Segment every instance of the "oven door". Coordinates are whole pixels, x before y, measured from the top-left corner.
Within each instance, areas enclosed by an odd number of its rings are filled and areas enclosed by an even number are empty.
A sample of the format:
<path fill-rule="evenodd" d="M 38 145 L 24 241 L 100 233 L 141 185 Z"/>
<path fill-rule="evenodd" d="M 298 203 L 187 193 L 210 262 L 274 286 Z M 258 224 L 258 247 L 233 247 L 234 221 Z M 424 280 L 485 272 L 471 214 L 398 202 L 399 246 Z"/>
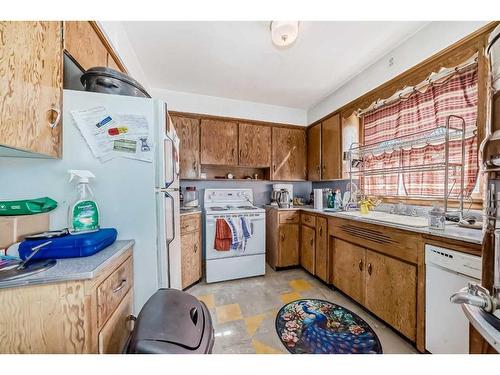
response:
<path fill-rule="evenodd" d="M 238 215 L 228 215 L 234 220 L 238 219 L 242 216 L 246 216 L 250 222 L 250 228 L 251 236 L 247 241 L 246 246 L 243 248 L 235 250 L 223 251 L 216 250 L 214 247 L 216 227 L 216 218 L 223 215 L 206 215 L 206 233 L 205 240 L 206 260 L 241 256 L 245 256 L 265 253 L 265 214 L 240 214 Z"/>

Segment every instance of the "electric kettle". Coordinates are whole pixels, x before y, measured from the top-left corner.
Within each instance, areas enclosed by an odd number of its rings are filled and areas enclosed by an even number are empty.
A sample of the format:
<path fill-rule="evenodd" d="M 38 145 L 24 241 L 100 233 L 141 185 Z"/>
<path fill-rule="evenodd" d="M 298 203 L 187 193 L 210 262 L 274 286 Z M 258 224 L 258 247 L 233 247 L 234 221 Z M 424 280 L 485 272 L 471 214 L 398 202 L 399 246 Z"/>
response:
<path fill-rule="evenodd" d="M 277 201 L 280 208 L 289 208 L 290 206 L 290 195 L 288 190 L 286 189 L 281 189 L 278 193 Z"/>

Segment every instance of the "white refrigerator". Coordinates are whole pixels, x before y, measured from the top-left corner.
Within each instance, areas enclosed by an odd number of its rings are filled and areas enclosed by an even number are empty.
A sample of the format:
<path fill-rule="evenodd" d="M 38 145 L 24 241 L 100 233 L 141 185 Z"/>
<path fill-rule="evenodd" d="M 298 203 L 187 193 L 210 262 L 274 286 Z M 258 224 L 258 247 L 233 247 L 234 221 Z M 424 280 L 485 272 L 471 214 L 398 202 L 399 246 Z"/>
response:
<path fill-rule="evenodd" d="M 60 204 L 51 214 L 51 229 L 67 228 L 67 209 L 76 192 L 75 184 L 68 184 L 68 169 L 88 169 L 97 176 L 91 185 L 100 209 L 100 227 L 115 227 L 118 231 L 118 239 L 134 239 L 134 294 L 136 313 L 159 287 L 181 288 L 181 271 L 178 150 L 175 131 L 168 121 L 167 107 L 164 102 L 152 99 L 64 90 L 63 133 L 63 160 L 11 158 L 0 158 L 0 172 L 2 183 L 0 199 L 11 200 L 49 196 Z M 152 163 L 120 157 L 103 163 L 94 157 L 85 140 L 76 126 L 70 111 L 90 109 L 102 105 L 111 113 L 143 116 L 148 122 L 154 157 Z"/>

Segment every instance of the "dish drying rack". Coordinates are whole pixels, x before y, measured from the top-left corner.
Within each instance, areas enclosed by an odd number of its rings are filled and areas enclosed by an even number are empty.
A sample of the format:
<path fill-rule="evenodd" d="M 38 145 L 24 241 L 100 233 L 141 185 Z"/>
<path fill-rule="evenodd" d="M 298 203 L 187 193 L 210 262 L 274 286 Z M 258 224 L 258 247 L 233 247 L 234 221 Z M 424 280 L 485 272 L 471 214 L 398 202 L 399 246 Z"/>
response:
<path fill-rule="evenodd" d="M 461 220 L 463 216 L 464 207 L 465 169 L 465 142 L 466 136 L 465 121 L 463 117 L 455 115 L 449 115 L 446 120 L 446 125 L 428 130 L 418 132 L 396 138 L 392 140 L 369 145 L 362 145 L 356 142 L 352 143 L 347 154 L 347 158 L 349 166 L 349 174 L 350 186 L 353 186 L 353 176 L 361 181 L 364 177 L 373 176 L 379 176 L 434 171 L 444 171 L 444 190 L 443 201 L 444 211 L 448 214 L 448 199 L 456 184 L 456 180 L 449 189 L 449 175 L 451 170 L 455 172 L 460 170 L 458 199 L 459 201 L 459 207 L 458 212 Z M 403 150 L 408 150 L 414 148 L 420 148 L 432 144 L 444 144 L 444 149 L 443 162 L 418 165 L 402 165 L 402 156 Z M 400 166 L 396 167 L 375 169 L 364 169 L 364 161 L 367 156 L 373 156 L 388 152 L 399 152 Z M 450 148 L 450 141 L 461 141 L 461 158 L 460 162 L 449 162 Z M 460 125 L 451 125 L 451 119 L 456 119 L 460 121 Z M 351 195 L 349 203 L 355 203 L 355 197 Z M 362 182 L 358 185 L 362 186 Z"/>

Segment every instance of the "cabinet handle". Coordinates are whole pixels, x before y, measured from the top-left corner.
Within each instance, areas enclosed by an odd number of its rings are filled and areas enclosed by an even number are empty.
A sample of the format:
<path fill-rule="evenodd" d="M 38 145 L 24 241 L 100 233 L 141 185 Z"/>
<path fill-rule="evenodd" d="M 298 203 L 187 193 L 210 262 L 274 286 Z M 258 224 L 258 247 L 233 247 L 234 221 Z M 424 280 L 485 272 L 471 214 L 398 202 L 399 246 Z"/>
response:
<path fill-rule="evenodd" d="M 185 225 L 181 227 L 181 230 L 185 230 L 190 227 L 189 226 L 189 225 Z"/>
<path fill-rule="evenodd" d="M 319 234 L 321 237 L 322 235 L 322 229 L 324 228 L 320 227 Z"/>
<path fill-rule="evenodd" d="M 363 269 L 363 261 L 361 260 L 359 260 L 358 267 L 361 272 Z"/>
<path fill-rule="evenodd" d="M 281 234 L 281 241 L 284 241 L 284 234 Z"/>
<path fill-rule="evenodd" d="M 197 253 L 197 244 L 195 244 L 194 247 L 194 253 Z"/>
<path fill-rule="evenodd" d="M 312 238 L 310 241 L 310 246 L 312 247 L 314 242 Z"/>
<path fill-rule="evenodd" d="M 273 171 L 276 172 L 276 165 L 273 165 Z"/>
<path fill-rule="evenodd" d="M 56 113 L 56 117 L 54 121 L 53 122 L 49 122 L 49 126 L 52 130 L 53 129 L 59 124 L 61 116 L 61 112 L 60 109 L 56 108 L 57 107 L 53 107 L 48 111 L 54 112 Z"/>
<path fill-rule="evenodd" d="M 292 221 L 295 219 L 292 217 L 290 217 L 285 219 L 288 221 Z"/>
<path fill-rule="evenodd" d="M 111 291 L 114 293 L 116 293 L 123 289 L 126 285 L 127 281 L 126 279 L 123 279 L 119 285 Z"/>
<path fill-rule="evenodd" d="M 197 161 L 193 161 L 193 167 L 194 171 L 197 171 Z"/>
<path fill-rule="evenodd" d="M 231 151 L 232 156 L 234 157 L 235 153 L 235 149 L 233 148 Z"/>
<path fill-rule="evenodd" d="M 372 273 L 372 267 L 371 263 L 369 263 L 367 269 L 369 275 L 373 274 Z"/>

